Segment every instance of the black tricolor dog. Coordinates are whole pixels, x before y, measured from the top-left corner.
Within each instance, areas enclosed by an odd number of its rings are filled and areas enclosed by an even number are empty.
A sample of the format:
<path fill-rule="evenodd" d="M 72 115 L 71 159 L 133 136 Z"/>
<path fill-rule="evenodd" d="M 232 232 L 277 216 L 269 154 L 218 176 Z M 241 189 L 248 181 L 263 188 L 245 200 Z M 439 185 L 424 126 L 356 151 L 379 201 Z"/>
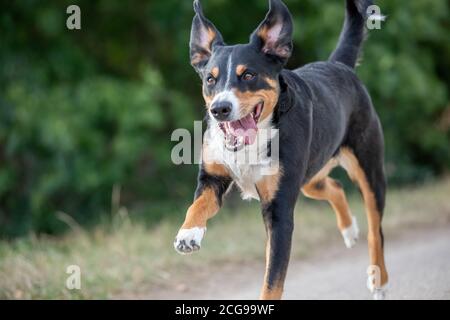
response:
<path fill-rule="evenodd" d="M 367 90 L 355 74 L 354 69 L 364 37 L 368 6 L 373 5 L 371 0 L 346 0 L 346 19 L 337 47 L 327 62 L 312 63 L 295 70 L 283 69 L 292 52 L 292 38 L 293 28 L 291 15 L 281 0 L 270 0 L 270 10 L 263 21 L 251 36 L 248 44 L 227 46 L 213 24 L 204 17 L 200 2 L 196 0 L 194 6 L 196 14 L 193 20 L 190 45 L 191 63 L 203 81 L 203 95 L 206 102 L 209 134 L 204 136 L 203 155 L 210 154 L 209 161 L 202 161 L 194 203 L 189 208 L 184 222 L 175 240 L 175 250 L 184 254 L 199 250 L 205 232 L 207 220 L 218 212 L 225 194 L 234 182 L 241 190 L 244 197 L 260 199 L 268 237 L 267 246 L 266 272 L 261 295 L 263 299 L 281 299 L 289 259 L 293 226 L 293 212 L 299 192 L 310 198 L 329 201 L 337 216 L 337 223 L 347 247 L 353 247 L 359 232 L 340 183 L 330 178 L 329 174 L 334 167 L 341 165 L 358 185 L 363 195 L 368 221 L 368 239 L 371 264 L 367 285 L 377 299 L 383 297 L 383 288 L 388 279 L 384 261 L 381 221 L 385 203 L 384 146 L 381 126 Z M 267 159 L 273 157 L 273 136 L 261 132 L 277 128 L 278 150 L 278 165 L 268 174 L 266 161 L 254 164 L 236 161 L 231 155 L 244 151 L 257 152 Z M 255 145 L 263 148 L 254 150 Z M 264 140 L 257 144 L 254 140 Z"/>

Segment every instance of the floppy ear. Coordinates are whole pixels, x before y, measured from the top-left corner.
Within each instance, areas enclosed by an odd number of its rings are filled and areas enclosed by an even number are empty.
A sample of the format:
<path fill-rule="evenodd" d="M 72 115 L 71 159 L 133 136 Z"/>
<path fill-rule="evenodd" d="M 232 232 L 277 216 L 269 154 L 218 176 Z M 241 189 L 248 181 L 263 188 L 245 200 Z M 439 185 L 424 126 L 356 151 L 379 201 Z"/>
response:
<path fill-rule="evenodd" d="M 210 21 L 204 17 L 200 1 L 196 0 L 194 2 L 194 7 L 195 15 L 193 19 L 191 32 L 190 45 L 190 55 L 191 65 L 198 71 L 207 63 L 215 46 L 224 45 L 222 37 L 220 33 Z"/>
<path fill-rule="evenodd" d="M 251 36 L 250 41 L 254 45 L 265 54 L 273 56 L 279 59 L 283 64 L 286 63 L 292 52 L 293 47 L 292 40 L 293 26 L 291 14 L 285 4 L 280 0 L 269 0 L 270 9 L 263 21 Z"/>

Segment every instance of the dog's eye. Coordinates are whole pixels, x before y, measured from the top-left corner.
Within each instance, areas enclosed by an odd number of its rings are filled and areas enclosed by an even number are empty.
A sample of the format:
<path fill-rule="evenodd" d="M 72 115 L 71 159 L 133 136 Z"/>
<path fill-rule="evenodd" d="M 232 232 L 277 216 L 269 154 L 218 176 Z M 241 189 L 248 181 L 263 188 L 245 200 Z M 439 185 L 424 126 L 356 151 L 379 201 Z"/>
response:
<path fill-rule="evenodd" d="M 242 75 L 242 79 L 245 81 L 249 81 L 254 79 L 256 75 L 253 73 L 247 71 Z"/>
<path fill-rule="evenodd" d="M 214 85 L 216 83 L 216 79 L 211 75 L 208 75 L 206 79 L 207 84 L 210 85 Z"/>

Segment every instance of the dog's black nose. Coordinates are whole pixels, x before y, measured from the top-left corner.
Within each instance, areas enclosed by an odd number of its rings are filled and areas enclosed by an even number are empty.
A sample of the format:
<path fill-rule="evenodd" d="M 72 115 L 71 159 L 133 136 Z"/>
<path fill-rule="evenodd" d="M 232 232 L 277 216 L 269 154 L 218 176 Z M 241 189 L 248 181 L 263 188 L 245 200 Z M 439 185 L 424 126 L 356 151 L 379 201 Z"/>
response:
<path fill-rule="evenodd" d="M 227 120 L 227 119 L 231 113 L 232 108 L 232 104 L 230 102 L 226 101 L 219 101 L 221 102 L 216 102 L 212 105 L 211 109 L 211 113 L 214 117 L 216 119 L 220 121 L 222 121 Z"/>

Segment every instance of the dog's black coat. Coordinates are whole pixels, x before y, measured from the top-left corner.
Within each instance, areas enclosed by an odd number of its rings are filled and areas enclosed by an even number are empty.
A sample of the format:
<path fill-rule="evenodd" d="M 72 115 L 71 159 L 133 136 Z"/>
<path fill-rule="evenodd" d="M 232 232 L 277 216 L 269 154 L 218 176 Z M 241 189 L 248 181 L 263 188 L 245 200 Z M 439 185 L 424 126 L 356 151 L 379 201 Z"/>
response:
<path fill-rule="evenodd" d="M 341 147 L 346 146 L 353 148 L 352 138 L 361 137 L 366 128 L 378 125 L 378 119 L 366 90 L 351 68 L 339 62 L 316 62 L 293 71 L 284 70 L 280 76 L 282 82 L 286 83 L 285 87 L 280 96 L 280 102 L 275 110 L 277 115 L 274 119 L 274 123 L 280 129 L 280 149 L 287 148 L 290 159 L 296 153 L 305 167 L 303 177 L 299 184 L 304 184 L 326 164 L 332 157 L 336 155 Z M 374 140 L 364 142 L 373 146 L 378 145 L 382 142 Z M 291 133 L 302 133 L 298 136 Z M 371 136 L 372 139 L 381 138 Z"/>
<path fill-rule="evenodd" d="M 334 156 L 338 153 L 341 147 L 348 147 L 354 150 L 365 172 L 369 173 L 368 179 L 375 194 L 377 205 L 381 213 L 384 206 L 384 178 L 382 170 L 383 148 L 383 140 L 378 119 L 365 88 L 350 67 L 339 62 L 316 62 L 293 71 L 284 70 L 280 76 L 280 81 L 285 84 L 275 111 L 274 122 L 280 133 L 280 160 L 284 173 L 275 201 L 263 208 L 264 220 L 272 220 L 272 227 L 280 228 L 281 232 L 275 232 L 277 238 L 272 243 L 289 247 L 291 242 L 287 238 L 293 223 L 291 209 L 286 203 L 294 203 L 300 187 L 307 182 Z M 272 258 L 275 265 L 289 258 L 284 250 L 277 250 Z M 275 278 L 268 278 L 269 283 L 275 282 Z M 274 217 L 276 211 L 279 216 Z M 275 272 L 272 277 L 277 277 Z M 373 170 L 378 171 L 372 174 Z"/>
<path fill-rule="evenodd" d="M 347 0 L 346 21 L 337 47 L 328 61 L 312 63 L 295 70 L 280 70 L 287 60 L 268 55 L 267 59 L 272 59 L 272 69 L 262 66 L 262 71 L 268 74 L 275 72 L 279 74 L 280 95 L 272 119 L 274 126 L 279 129 L 279 159 L 283 172 L 276 195 L 270 203 L 263 203 L 263 215 L 270 241 L 270 253 L 267 282 L 269 287 L 284 279 L 289 258 L 293 225 L 293 210 L 300 190 L 329 160 L 337 155 L 343 146 L 352 150 L 365 174 L 370 187 L 374 194 L 378 211 L 381 215 L 384 209 L 385 181 L 383 169 L 384 147 L 383 136 L 379 120 L 367 91 L 356 75 L 354 69 L 364 35 L 364 26 L 367 7 L 373 3 L 368 0 Z M 202 167 L 199 174 L 198 196 L 205 187 L 213 187 L 220 201 L 231 183 L 229 177 L 212 176 Z M 251 35 L 253 40 L 251 45 L 255 46 L 255 35 Z M 271 1 L 276 5 L 280 5 L 281 1 Z M 197 71 L 201 74 L 202 70 L 197 65 Z M 224 47 L 227 51 L 234 47 Z M 290 47 L 287 41 L 284 46 Z"/>

